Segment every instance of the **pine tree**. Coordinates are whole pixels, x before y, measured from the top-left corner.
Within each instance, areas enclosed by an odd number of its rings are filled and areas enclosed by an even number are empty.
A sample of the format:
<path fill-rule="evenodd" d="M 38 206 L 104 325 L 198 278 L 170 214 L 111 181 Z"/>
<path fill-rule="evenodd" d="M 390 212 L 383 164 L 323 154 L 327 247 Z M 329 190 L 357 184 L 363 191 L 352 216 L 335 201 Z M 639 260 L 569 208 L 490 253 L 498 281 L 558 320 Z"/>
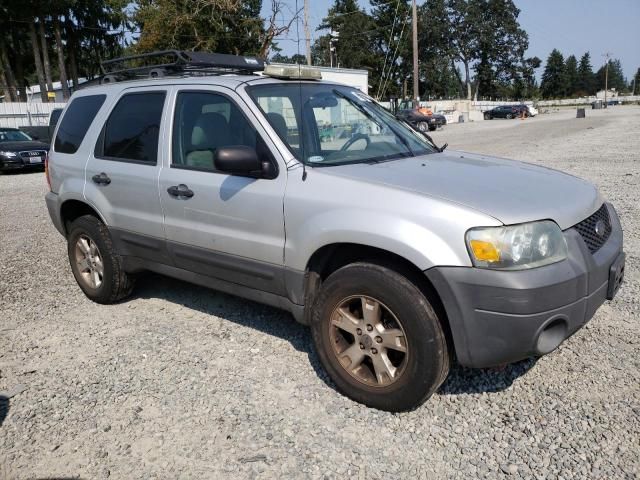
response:
<path fill-rule="evenodd" d="M 640 90 L 640 69 L 639 67 L 633 78 L 629 87 L 629 90 L 633 93 L 631 94 L 637 95 Z"/>
<path fill-rule="evenodd" d="M 562 53 L 555 48 L 550 54 L 547 60 L 544 72 L 542 78 L 541 91 L 544 98 L 555 98 L 562 97 L 565 93 L 567 89 L 567 80 L 565 70 L 564 59 Z"/>
<path fill-rule="evenodd" d="M 578 82 L 576 94 L 580 96 L 586 96 L 595 94 L 596 90 L 595 85 L 595 80 L 590 57 L 590 53 L 586 52 L 580 59 L 578 70 Z"/>
<path fill-rule="evenodd" d="M 578 88 L 579 79 L 577 59 L 574 55 L 570 55 L 565 62 L 565 72 L 567 84 L 567 88 L 565 92 L 565 96 L 572 97 L 577 94 Z"/>
<path fill-rule="evenodd" d="M 621 63 L 619 59 L 612 59 L 608 62 L 609 64 L 607 86 L 608 89 L 614 89 L 619 92 L 623 92 L 627 90 L 628 85 L 624 75 Z M 605 78 L 606 64 L 600 68 L 596 74 L 598 90 L 605 88 Z"/>

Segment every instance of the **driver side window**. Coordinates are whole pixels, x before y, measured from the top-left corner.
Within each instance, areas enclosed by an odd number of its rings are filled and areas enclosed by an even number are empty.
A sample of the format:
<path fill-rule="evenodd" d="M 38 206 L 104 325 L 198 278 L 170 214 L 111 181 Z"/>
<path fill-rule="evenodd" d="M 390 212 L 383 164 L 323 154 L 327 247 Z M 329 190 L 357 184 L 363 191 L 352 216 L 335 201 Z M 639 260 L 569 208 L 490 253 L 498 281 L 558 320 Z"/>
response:
<path fill-rule="evenodd" d="M 208 92 L 187 91 L 178 93 L 175 109 L 171 167 L 176 168 L 181 168 L 211 171 L 216 171 L 214 163 L 214 154 L 218 148 L 233 146 L 246 146 L 255 149 L 259 157 L 269 161 L 271 157 L 266 146 L 255 129 L 249 122 L 239 108 L 226 96 L 219 94 Z"/>

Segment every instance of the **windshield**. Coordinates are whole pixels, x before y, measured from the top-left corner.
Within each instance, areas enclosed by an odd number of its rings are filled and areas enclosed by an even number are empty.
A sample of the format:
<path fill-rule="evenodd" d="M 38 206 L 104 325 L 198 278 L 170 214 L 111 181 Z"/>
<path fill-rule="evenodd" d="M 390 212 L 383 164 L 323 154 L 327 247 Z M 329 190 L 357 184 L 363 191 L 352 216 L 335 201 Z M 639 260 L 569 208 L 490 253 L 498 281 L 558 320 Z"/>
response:
<path fill-rule="evenodd" d="M 0 142 L 23 141 L 30 141 L 33 139 L 23 132 L 18 130 L 0 130 Z"/>
<path fill-rule="evenodd" d="M 295 83 L 254 85 L 248 88 L 248 92 L 265 115 L 267 120 L 298 160 L 312 166 L 329 166 L 353 163 L 376 162 L 416 156 L 436 152 L 435 148 L 416 132 L 401 122 L 372 99 L 358 90 L 338 85 Z"/>

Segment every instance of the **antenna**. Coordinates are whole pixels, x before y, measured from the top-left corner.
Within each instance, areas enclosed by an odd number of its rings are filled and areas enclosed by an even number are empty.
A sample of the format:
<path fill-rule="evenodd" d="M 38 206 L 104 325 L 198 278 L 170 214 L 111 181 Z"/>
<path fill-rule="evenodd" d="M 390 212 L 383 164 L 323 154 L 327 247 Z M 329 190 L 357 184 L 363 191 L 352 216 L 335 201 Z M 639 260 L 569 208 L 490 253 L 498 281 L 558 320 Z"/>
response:
<path fill-rule="evenodd" d="M 299 126 L 300 131 L 302 160 L 302 167 L 303 171 L 302 176 L 302 180 L 305 181 L 307 177 L 305 154 L 304 141 L 304 136 L 302 131 L 304 123 L 302 122 Z M 300 11 L 298 7 L 298 0 L 295 1 L 296 15 L 296 36 L 297 54 L 300 55 L 300 49 L 299 14 Z M 298 83 L 299 88 L 299 92 L 300 104 L 302 100 L 302 87 L 301 83 Z M 307 4 L 306 0 L 305 0 L 305 8 Z M 306 15 L 305 16 L 305 26 L 306 24 Z M 306 14 L 306 8 L 304 13 Z"/>

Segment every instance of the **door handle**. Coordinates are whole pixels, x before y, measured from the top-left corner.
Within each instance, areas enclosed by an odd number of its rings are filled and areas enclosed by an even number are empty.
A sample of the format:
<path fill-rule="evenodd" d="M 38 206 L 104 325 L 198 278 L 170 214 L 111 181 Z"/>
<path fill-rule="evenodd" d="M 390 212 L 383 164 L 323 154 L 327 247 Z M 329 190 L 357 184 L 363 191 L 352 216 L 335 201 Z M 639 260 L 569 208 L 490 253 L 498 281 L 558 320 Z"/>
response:
<path fill-rule="evenodd" d="M 173 197 L 179 198 L 182 197 L 186 198 L 190 198 L 194 196 L 194 191 L 190 190 L 188 186 L 184 184 L 180 184 L 176 186 L 172 186 L 168 187 L 167 192 Z"/>
<path fill-rule="evenodd" d="M 101 172 L 100 174 L 97 174 L 92 177 L 93 182 L 99 185 L 109 185 L 111 182 L 111 180 L 105 172 Z"/>

